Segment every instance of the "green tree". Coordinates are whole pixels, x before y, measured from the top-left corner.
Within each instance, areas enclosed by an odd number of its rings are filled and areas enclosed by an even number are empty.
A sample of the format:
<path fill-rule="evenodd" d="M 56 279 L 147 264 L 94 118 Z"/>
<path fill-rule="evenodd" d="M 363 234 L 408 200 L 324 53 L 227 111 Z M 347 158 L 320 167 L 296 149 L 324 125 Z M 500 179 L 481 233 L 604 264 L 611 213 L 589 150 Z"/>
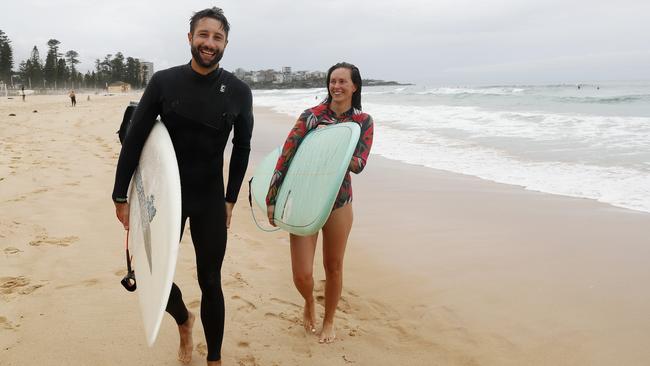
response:
<path fill-rule="evenodd" d="M 126 73 L 124 81 L 130 84 L 134 88 L 138 88 L 141 86 L 140 77 L 140 64 L 139 60 L 131 57 L 127 57 L 126 62 Z"/>
<path fill-rule="evenodd" d="M 69 50 L 65 55 L 68 65 L 68 66 L 72 73 L 76 75 L 76 69 L 75 65 L 81 63 L 78 59 L 79 55 L 78 52 L 77 52 L 73 50 Z"/>
<path fill-rule="evenodd" d="M 24 82 L 28 82 L 29 87 L 32 88 L 42 87 L 44 78 L 43 73 L 43 68 L 42 63 L 39 52 L 37 46 L 34 46 L 31 52 L 30 58 L 27 60 L 26 65 L 25 74 L 23 80 Z"/>
<path fill-rule="evenodd" d="M 66 64 L 65 59 L 61 58 L 57 60 L 57 68 L 56 66 L 57 74 L 57 79 L 58 87 L 68 87 L 69 83 L 70 76 L 71 74 Z"/>
<path fill-rule="evenodd" d="M 126 69 L 124 56 L 121 52 L 117 52 L 113 58 L 110 62 L 111 66 L 111 75 L 110 82 L 123 81 L 126 77 Z"/>
<path fill-rule="evenodd" d="M 11 46 L 11 42 L 4 32 L 0 29 L 0 80 L 3 81 L 7 84 L 11 84 L 11 78 L 13 66 L 13 51 Z"/>
<path fill-rule="evenodd" d="M 55 39 L 50 39 L 47 43 L 48 47 L 48 51 L 43 69 L 44 76 L 49 87 L 55 87 L 56 82 L 60 80 L 58 73 L 58 62 L 60 55 L 58 52 L 59 46 L 61 42 Z"/>
<path fill-rule="evenodd" d="M 89 88 L 91 87 L 96 88 L 95 75 L 96 75 L 95 72 L 93 72 L 87 71 L 85 75 L 83 77 L 83 83 L 85 88 Z"/>
<path fill-rule="evenodd" d="M 78 59 L 79 55 L 77 51 L 71 50 L 66 52 L 65 56 L 68 66 L 70 73 L 70 79 L 72 83 L 73 87 L 80 84 L 82 80 L 81 74 L 77 72 L 75 65 L 81 63 Z"/>
<path fill-rule="evenodd" d="M 97 81 L 99 85 L 98 86 L 104 89 L 106 85 L 111 82 L 112 70 L 112 65 L 111 60 L 112 54 L 107 54 L 104 59 L 104 60 L 98 63 L 97 76 Z"/>

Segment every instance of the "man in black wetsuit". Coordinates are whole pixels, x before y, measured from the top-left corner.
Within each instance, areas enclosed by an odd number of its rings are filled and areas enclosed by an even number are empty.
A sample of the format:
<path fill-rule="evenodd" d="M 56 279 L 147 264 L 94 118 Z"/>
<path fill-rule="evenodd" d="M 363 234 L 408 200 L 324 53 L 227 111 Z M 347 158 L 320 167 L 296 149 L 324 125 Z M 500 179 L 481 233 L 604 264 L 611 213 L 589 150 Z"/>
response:
<path fill-rule="evenodd" d="M 157 72 L 152 77 L 133 115 L 131 125 L 123 144 L 118 163 L 113 194 L 118 219 L 128 230 L 129 210 L 126 196 L 129 183 L 137 164 L 144 144 L 158 115 L 168 129 L 175 149 L 181 179 L 182 195 L 182 213 L 181 232 L 188 217 L 190 221 L 192 238 L 196 254 L 198 281 L 202 292 L 201 315 L 208 351 L 208 365 L 220 365 L 224 323 L 224 300 L 221 288 L 221 267 L 226 247 L 227 232 L 232 212 L 247 168 L 253 124 L 251 88 L 218 66 L 228 41 L 229 24 L 220 8 L 211 8 L 196 12 L 190 21 L 189 41 L 193 58 L 190 63 Z M 194 316 L 185 306 L 180 289 L 173 283 L 167 309 L 179 326 L 180 339 L 179 360 L 190 363 L 193 346 L 191 335 Z M 230 162 L 227 188 L 224 193 L 223 154 L 231 130 L 234 130 L 233 145 Z"/>

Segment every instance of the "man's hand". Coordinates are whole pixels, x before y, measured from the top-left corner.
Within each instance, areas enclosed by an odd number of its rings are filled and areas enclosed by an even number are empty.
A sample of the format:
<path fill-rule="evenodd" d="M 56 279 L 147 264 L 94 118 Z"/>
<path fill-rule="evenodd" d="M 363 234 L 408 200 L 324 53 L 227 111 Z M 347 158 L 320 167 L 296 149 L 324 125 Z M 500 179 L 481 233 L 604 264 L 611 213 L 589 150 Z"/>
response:
<path fill-rule="evenodd" d="M 226 221 L 226 228 L 228 228 L 231 226 L 230 225 L 232 214 L 233 209 L 235 204 L 230 202 L 225 201 Z"/>
<path fill-rule="evenodd" d="M 270 205 L 268 206 L 267 207 L 267 215 L 270 225 L 274 226 L 275 227 L 276 225 L 274 221 L 274 210 L 275 206 L 274 205 Z"/>
<path fill-rule="evenodd" d="M 130 210 L 129 207 L 129 203 L 120 203 L 114 202 L 116 210 L 116 215 L 118 219 L 122 224 L 123 225 L 125 230 L 129 230 L 129 214 Z"/>

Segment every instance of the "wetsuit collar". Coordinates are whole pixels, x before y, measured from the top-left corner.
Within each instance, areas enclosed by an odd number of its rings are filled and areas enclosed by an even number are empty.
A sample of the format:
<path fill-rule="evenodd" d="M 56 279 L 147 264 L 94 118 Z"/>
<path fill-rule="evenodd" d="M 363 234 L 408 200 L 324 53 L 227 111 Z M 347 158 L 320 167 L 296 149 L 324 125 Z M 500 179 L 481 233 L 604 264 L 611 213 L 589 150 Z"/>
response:
<path fill-rule="evenodd" d="M 354 107 L 351 107 L 350 109 L 345 112 L 341 114 L 339 118 L 344 117 L 349 117 L 353 115 L 355 110 Z M 336 112 L 335 112 L 330 108 L 330 104 L 327 104 L 327 109 L 328 111 L 332 116 L 337 117 Z"/>
<path fill-rule="evenodd" d="M 220 76 L 223 69 L 221 67 L 217 67 L 216 69 L 205 75 L 199 73 L 194 70 L 191 66 L 191 60 L 186 66 L 186 67 L 189 71 L 195 77 L 199 79 L 207 80 L 211 80 L 218 79 Z"/>

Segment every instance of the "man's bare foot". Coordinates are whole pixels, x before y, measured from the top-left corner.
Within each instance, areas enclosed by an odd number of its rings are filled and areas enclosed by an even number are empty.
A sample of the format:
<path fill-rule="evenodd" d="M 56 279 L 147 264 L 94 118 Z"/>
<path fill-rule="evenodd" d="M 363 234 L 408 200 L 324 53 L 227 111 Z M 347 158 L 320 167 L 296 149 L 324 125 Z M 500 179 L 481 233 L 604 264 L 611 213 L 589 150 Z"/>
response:
<path fill-rule="evenodd" d="M 309 302 L 305 301 L 303 316 L 303 325 L 307 333 L 316 334 L 316 316 L 315 303 L 313 299 Z"/>
<path fill-rule="evenodd" d="M 192 330 L 195 319 L 195 317 L 192 313 L 188 311 L 188 318 L 185 323 L 178 326 L 179 330 L 180 340 L 180 344 L 178 352 L 178 360 L 184 364 L 188 364 L 191 362 L 192 356 L 193 347 Z"/>
<path fill-rule="evenodd" d="M 221 360 L 217 361 L 207 361 L 207 365 L 210 366 L 220 366 L 222 365 Z"/>
<path fill-rule="evenodd" d="M 333 322 L 323 322 L 323 327 L 320 333 L 319 339 L 319 343 L 333 343 L 336 338 Z"/>

